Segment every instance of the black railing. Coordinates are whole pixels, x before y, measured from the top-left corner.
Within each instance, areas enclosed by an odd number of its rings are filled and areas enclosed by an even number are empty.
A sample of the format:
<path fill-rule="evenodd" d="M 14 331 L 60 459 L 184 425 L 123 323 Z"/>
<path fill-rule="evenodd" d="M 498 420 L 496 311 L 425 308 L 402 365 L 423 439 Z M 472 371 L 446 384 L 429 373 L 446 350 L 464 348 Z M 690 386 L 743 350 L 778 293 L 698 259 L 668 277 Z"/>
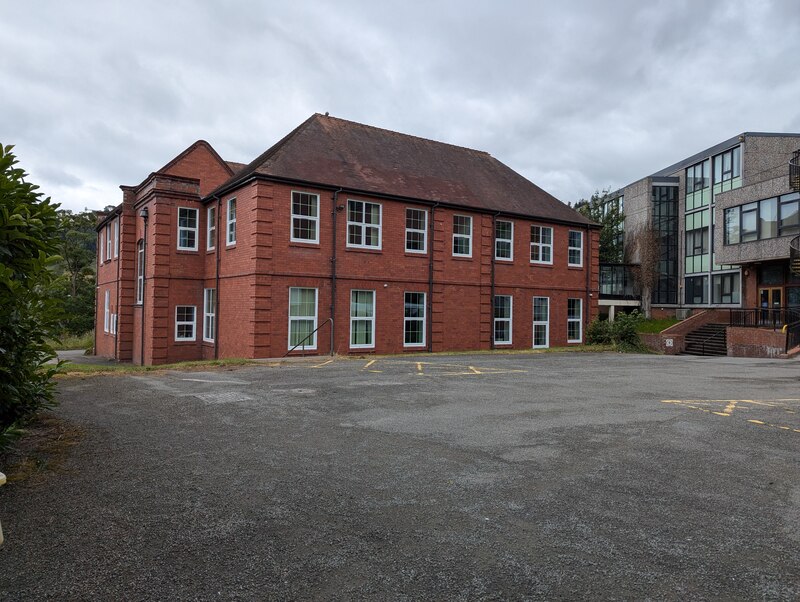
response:
<path fill-rule="evenodd" d="M 794 323 L 786 325 L 786 352 L 800 345 L 800 320 Z"/>
<path fill-rule="evenodd" d="M 761 328 L 770 328 L 774 330 L 782 329 L 785 325 L 800 321 L 800 307 L 781 307 L 779 308 L 742 308 L 730 309 L 729 326 Z"/>
<path fill-rule="evenodd" d="M 793 156 L 789 163 L 789 183 L 791 188 L 800 192 L 800 150 L 793 152 Z"/>
<path fill-rule="evenodd" d="M 622 299 L 639 300 L 640 296 L 635 289 L 631 266 L 627 264 L 601 264 L 600 269 L 600 297 L 610 299 Z"/>
<path fill-rule="evenodd" d="M 706 355 L 706 343 L 711 343 L 715 339 L 726 336 L 726 330 L 721 330 L 716 332 L 708 337 L 701 341 L 701 355 L 704 356 Z"/>

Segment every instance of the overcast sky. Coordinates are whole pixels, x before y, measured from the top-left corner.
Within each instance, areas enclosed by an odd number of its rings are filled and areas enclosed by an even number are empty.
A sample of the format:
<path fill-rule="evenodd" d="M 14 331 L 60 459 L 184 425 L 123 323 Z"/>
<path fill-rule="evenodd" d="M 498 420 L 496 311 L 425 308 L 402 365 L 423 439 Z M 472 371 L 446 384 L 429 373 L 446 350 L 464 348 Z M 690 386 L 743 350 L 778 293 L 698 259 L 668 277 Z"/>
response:
<path fill-rule="evenodd" d="M 584 0 L 493 2 L 335 1 L 245 2 L 32 0 L 27 2 L 0 0 L 0 144 L 14 144 L 21 164 L 43 191 L 71 210 L 94 209 L 121 202 L 120 184 L 137 184 L 197 139 L 207 139 L 225 159 L 247 163 L 315 112 L 487 151 L 565 202 L 589 196 L 596 188 L 619 187 L 743 131 L 800 132 L 800 2 L 793 0 Z"/>

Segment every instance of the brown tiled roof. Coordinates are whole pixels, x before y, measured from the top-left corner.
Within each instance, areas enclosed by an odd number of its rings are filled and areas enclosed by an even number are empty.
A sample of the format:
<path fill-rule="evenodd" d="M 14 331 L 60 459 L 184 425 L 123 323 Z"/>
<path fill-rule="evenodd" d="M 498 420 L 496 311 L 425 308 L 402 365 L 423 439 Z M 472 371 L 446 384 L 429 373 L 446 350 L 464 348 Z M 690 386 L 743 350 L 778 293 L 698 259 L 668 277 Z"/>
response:
<path fill-rule="evenodd" d="M 218 191 L 229 189 L 252 176 L 260 175 L 339 187 L 352 191 L 389 195 L 459 206 L 579 224 L 594 224 L 586 218 L 485 152 L 465 148 L 378 128 L 316 113 L 220 187 Z"/>
<path fill-rule="evenodd" d="M 239 172 L 244 168 L 247 167 L 247 164 L 237 162 L 229 161 L 225 161 L 228 167 L 232 170 L 233 174 L 237 174 Z"/>

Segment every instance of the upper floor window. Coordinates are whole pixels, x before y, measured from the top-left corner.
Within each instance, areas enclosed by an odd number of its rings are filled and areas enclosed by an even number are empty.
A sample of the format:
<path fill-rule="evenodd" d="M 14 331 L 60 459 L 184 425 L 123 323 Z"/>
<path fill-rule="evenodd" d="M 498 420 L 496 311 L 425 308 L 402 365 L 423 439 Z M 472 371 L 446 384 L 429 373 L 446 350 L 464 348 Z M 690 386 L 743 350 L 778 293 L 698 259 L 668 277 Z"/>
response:
<path fill-rule="evenodd" d="M 106 255 L 105 257 L 106 261 L 111 261 L 113 239 L 112 236 L 112 228 L 110 223 L 106 227 Z"/>
<path fill-rule="evenodd" d="M 708 188 L 710 185 L 710 161 L 708 159 L 686 169 L 686 193 L 688 194 Z"/>
<path fill-rule="evenodd" d="M 113 227 L 114 244 L 113 245 L 113 254 L 114 258 L 117 258 L 119 254 L 119 218 L 114 220 Z"/>
<path fill-rule="evenodd" d="M 235 244 L 237 239 L 236 236 L 236 199 L 234 198 L 227 201 L 227 217 L 226 221 L 227 243 L 227 247 Z"/>
<path fill-rule="evenodd" d="M 533 263 L 552 264 L 552 240 L 553 230 L 551 227 L 535 226 L 531 226 L 530 261 Z"/>
<path fill-rule="evenodd" d="M 180 250 L 197 250 L 198 218 L 198 210 L 193 208 L 186 208 L 180 207 L 178 210 L 178 244 L 177 248 Z"/>
<path fill-rule="evenodd" d="M 724 222 L 725 231 L 724 241 L 726 245 L 735 244 L 796 234 L 800 233 L 800 193 L 793 193 L 725 209 Z"/>
<path fill-rule="evenodd" d="M 145 255 L 144 250 L 144 240 L 139 239 L 137 246 L 137 276 L 136 299 L 136 303 L 143 303 L 144 287 Z"/>
<path fill-rule="evenodd" d="M 426 253 L 427 216 L 427 211 L 420 209 L 406 208 L 405 245 L 405 251 L 413 253 Z"/>
<path fill-rule="evenodd" d="M 740 177 L 741 173 L 741 147 L 737 146 L 714 157 L 714 183 L 716 184 Z"/>
<path fill-rule="evenodd" d="M 315 194 L 293 191 L 292 195 L 291 218 L 292 219 L 290 240 L 296 242 L 319 243 L 319 196 Z"/>
<path fill-rule="evenodd" d="M 513 234 L 514 226 L 513 221 L 497 220 L 495 224 L 495 260 L 513 261 Z"/>
<path fill-rule="evenodd" d="M 568 234 L 569 235 L 568 248 L 568 266 L 581 267 L 583 258 L 583 232 L 570 230 Z"/>
<path fill-rule="evenodd" d="M 686 257 L 703 255 L 709 252 L 709 231 L 707 227 L 686 232 L 686 249 L 685 253 Z"/>
<path fill-rule="evenodd" d="M 348 200 L 348 232 L 347 247 L 381 249 L 381 217 L 382 209 L 381 204 L 354 200 Z"/>
<path fill-rule="evenodd" d="M 102 229 L 98 234 L 98 251 L 99 263 L 103 263 L 105 259 L 104 257 L 105 241 L 105 229 Z"/>
<path fill-rule="evenodd" d="M 207 250 L 214 250 L 216 243 L 216 206 L 209 206 L 207 209 Z"/>
<path fill-rule="evenodd" d="M 471 216 L 453 215 L 453 256 L 471 257 L 472 227 L 472 220 Z"/>

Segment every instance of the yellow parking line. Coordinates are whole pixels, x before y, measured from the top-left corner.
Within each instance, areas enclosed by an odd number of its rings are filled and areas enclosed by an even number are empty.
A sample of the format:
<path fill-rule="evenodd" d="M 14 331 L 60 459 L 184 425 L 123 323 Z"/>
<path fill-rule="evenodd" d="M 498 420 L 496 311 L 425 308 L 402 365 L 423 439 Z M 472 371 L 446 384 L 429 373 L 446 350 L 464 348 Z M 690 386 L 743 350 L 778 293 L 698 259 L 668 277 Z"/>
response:
<path fill-rule="evenodd" d="M 368 361 L 367 364 L 361 369 L 367 369 L 374 364 L 377 360 L 373 360 L 375 359 Z"/>
<path fill-rule="evenodd" d="M 469 370 L 470 370 L 475 374 L 481 374 L 481 372 L 476 369 L 476 368 L 472 366 L 468 366 Z"/>
<path fill-rule="evenodd" d="M 332 363 L 335 360 L 331 359 L 320 364 L 312 366 L 312 368 L 319 368 L 328 364 Z"/>

